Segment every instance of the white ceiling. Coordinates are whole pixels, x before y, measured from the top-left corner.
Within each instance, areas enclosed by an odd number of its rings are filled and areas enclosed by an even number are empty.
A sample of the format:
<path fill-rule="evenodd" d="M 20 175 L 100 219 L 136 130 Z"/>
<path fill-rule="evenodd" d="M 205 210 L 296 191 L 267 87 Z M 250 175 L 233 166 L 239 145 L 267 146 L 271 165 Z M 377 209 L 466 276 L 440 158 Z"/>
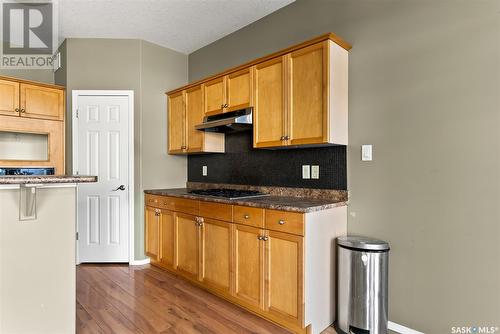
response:
<path fill-rule="evenodd" d="M 59 39 L 72 38 L 135 38 L 142 39 L 188 54 L 241 28 L 296 0 L 59 0 Z"/>

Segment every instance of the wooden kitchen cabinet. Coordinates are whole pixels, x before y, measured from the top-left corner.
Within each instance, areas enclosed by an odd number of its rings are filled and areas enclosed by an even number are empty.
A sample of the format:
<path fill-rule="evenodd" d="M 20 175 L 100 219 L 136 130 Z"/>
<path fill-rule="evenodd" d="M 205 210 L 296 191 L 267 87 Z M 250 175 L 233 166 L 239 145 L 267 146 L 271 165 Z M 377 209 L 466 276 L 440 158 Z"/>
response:
<path fill-rule="evenodd" d="M 231 286 L 232 246 L 232 224 L 227 222 L 206 218 L 202 218 L 201 227 L 201 235 L 200 244 L 201 252 L 200 281 L 207 286 L 229 295 Z"/>
<path fill-rule="evenodd" d="M 176 226 L 177 234 L 175 242 L 176 246 L 176 266 L 178 271 L 185 276 L 196 281 L 198 279 L 200 263 L 200 238 L 198 217 L 191 215 L 180 213 L 176 213 Z"/>
<path fill-rule="evenodd" d="M 160 249 L 160 209 L 154 208 L 155 207 L 145 206 L 145 251 L 146 255 L 150 257 L 153 261 L 157 261 L 159 259 Z"/>
<path fill-rule="evenodd" d="M 224 152 L 224 134 L 220 133 L 207 132 L 196 130 L 195 126 L 203 122 L 204 113 L 203 108 L 203 87 L 199 85 L 178 93 L 174 94 L 168 96 L 168 131 L 169 137 L 168 154 L 186 154 L 205 153 L 209 152 L 214 153 L 219 153 Z"/>
<path fill-rule="evenodd" d="M 335 296 L 336 258 L 335 238 L 346 235 L 347 210 L 345 206 L 305 213 L 251 207 L 165 196 L 146 194 L 146 250 L 152 264 L 184 276 L 193 283 L 284 327 L 295 333 L 309 333 L 318 334 L 335 321 L 336 308 Z"/>
<path fill-rule="evenodd" d="M 185 104 L 184 99 L 185 95 L 183 90 L 181 92 L 168 96 L 168 154 L 180 153 L 184 153 L 187 147 L 186 140 L 186 125 Z"/>
<path fill-rule="evenodd" d="M 303 237 L 274 231 L 268 231 L 266 235 L 265 255 L 266 271 L 265 304 L 265 310 L 271 314 L 286 319 L 286 321 L 300 325 L 303 318 L 304 275 L 304 256 Z"/>
<path fill-rule="evenodd" d="M 204 88 L 204 92 L 205 106 L 204 104 L 205 115 L 214 115 L 222 113 L 244 109 L 252 106 L 252 96 L 253 92 L 252 87 L 252 68 L 248 67 L 225 76 L 218 77 L 203 84 Z"/>
<path fill-rule="evenodd" d="M 261 239 L 264 234 L 263 229 L 235 224 L 234 233 L 234 266 L 235 286 L 233 295 L 244 304 L 252 306 L 258 309 L 264 309 L 264 241 Z"/>
<path fill-rule="evenodd" d="M 0 114 L 5 115 L 15 116 L 19 116 L 19 90 L 20 84 L 17 82 L 6 80 L 0 80 Z"/>
<path fill-rule="evenodd" d="M 170 268 L 175 268 L 175 238 L 176 232 L 175 217 L 175 213 L 171 211 L 165 210 L 160 209 L 159 225 L 160 237 L 160 244 L 159 262 L 164 266 Z"/>
<path fill-rule="evenodd" d="M 287 54 L 280 59 L 275 59 L 266 63 L 256 65 L 255 84 L 255 105 L 254 147 L 262 148 L 310 145 L 347 144 L 347 101 L 348 69 L 347 51 L 338 45 L 330 41 L 324 41 L 297 50 Z M 274 66 L 274 73 L 269 69 Z"/>
<path fill-rule="evenodd" d="M 278 57 L 255 66 L 254 84 L 255 90 L 254 125 L 254 147 L 275 147 L 285 145 L 284 137 L 286 121 L 286 102 L 285 98 L 286 94 L 285 75 L 285 57 Z"/>
<path fill-rule="evenodd" d="M 220 77 L 213 80 L 207 82 L 203 84 L 204 92 L 204 111 L 205 115 L 211 115 L 218 114 L 223 112 L 226 98 L 226 82 L 225 77 Z"/>
<path fill-rule="evenodd" d="M 22 83 L 20 85 L 20 112 L 22 117 L 45 119 L 52 120 L 64 120 L 64 90 Z"/>
<path fill-rule="evenodd" d="M 247 108 L 253 106 L 253 91 L 252 87 L 253 83 L 253 67 L 249 67 L 244 69 L 230 74 L 226 76 L 226 99 L 225 103 L 227 104 L 226 111 L 230 112 Z"/>

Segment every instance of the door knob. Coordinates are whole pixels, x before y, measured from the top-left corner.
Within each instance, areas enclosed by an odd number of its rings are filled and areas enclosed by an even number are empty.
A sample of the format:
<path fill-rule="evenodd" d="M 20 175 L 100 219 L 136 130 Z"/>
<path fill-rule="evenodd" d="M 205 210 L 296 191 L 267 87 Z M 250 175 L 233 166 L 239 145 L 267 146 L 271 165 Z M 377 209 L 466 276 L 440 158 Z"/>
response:
<path fill-rule="evenodd" d="M 117 190 L 124 191 L 126 189 L 125 186 L 126 185 L 120 185 L 119 187 L 113 190 L 114 191 L 119 191 Z"/>

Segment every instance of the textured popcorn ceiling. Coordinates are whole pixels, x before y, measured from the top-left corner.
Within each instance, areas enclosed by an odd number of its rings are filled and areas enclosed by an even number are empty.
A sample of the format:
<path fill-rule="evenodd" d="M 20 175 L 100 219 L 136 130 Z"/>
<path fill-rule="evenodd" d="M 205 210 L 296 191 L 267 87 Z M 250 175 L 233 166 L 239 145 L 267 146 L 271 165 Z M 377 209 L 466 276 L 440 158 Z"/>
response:
<path fill-rule="evenodd" d="M 296 0 L 59 0 L 59 40 L 66 38 L 139 38 L 185 53 L 190 53 L 243 27 Z"/>

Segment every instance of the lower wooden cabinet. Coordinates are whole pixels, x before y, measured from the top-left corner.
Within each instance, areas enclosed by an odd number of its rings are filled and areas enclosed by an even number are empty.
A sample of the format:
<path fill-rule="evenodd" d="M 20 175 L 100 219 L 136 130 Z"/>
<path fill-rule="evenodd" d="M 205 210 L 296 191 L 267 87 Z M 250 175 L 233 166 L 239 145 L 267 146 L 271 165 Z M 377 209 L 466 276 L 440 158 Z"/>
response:
<path fill-rule="evenodd" d="M 303 237 L 285 233 L 271 231 L 267 231 L 265 238 L 265 260 L 266 268 L 265 309 L 269 313 L 287 320 L 288 321 L 299 324 L 303 317 L 304 273 L 303 267 L 304 263 L 304 256 Z"/>
<path fill-rule="evenodd" d="M 160 213 L 160 209 L 148 206 L 145 206 L 145 252 L 147 256 L 149 256 L 152 261 L 158 261 L 159 257 L 160 245 L 159 235 Z"/>
<path fill-rule="evenodd" d="M 262 238 L 264 231 L 258 228 L 235 224 L 234 233 L 234 268 L 235 278 L 234 297 L 240 300 L 244 303 L 263 310 L 264 306 L 264 242 Z"/>
<path fill-rule="evenodd" d="M 320 333 L 334 321 L 335 309 L 334 290 L 335 274 L 335 238 L 346 234 L 347 209 L 343 207 L 303 214 L 264 209 L 257 215 L 265 220 L 260 223 L 264 228 L 239 223 L 239 212 L 252 212 L 246 208 L 216 203 L 200 202 L 193 200 L 147 195 L 147 205 L 145 210 L 146 252 L 153 264 L 177 273 L 216 294 L 296 333 Z M 231 221 L 224 221 L 200 216 L 200 212 L 213 217 L 224 217 Z M 180 202 L 184 203 L 170 210 L 165 209 L 168 203 Z M 182 210 L 191 214 L 184 213 L 176 210 Z M 227 212 L 235 212 L 234 216 Z"/>
<path fill-rule="evenodd" d="M 201 237 L 200 244 L 201 248 L 201 252 L 200 280 L 207 286 L 229 294 L 231 286 L 232 246 L 232 225 L 231 223 L 210 219 L 202 218 L 200 223 Z"/>
<path fill-rule="evenodd" d="M 159 262 L 164 266 L 171 268 L 175 268 L 175 249 L 174 247 L 175 243 L 174 239 L 176 235 L 175 216 L 174 212 L 160 209 L 160 231 L 159 229 L 160 237 L 160 247 Z"/>
<path fill-rule="evenodd" d="M 176 242 L 176 266 L 178 271 L 189 278 L 197 280 L 198 278 L 200 264 L 199 262 L 200 258 L 199 254 L 200 252 L 199 237 L 199 223 L 196 216 L 180 213 L 176 213 L 175 218 L 175 222 L 177 231 Z"/>

